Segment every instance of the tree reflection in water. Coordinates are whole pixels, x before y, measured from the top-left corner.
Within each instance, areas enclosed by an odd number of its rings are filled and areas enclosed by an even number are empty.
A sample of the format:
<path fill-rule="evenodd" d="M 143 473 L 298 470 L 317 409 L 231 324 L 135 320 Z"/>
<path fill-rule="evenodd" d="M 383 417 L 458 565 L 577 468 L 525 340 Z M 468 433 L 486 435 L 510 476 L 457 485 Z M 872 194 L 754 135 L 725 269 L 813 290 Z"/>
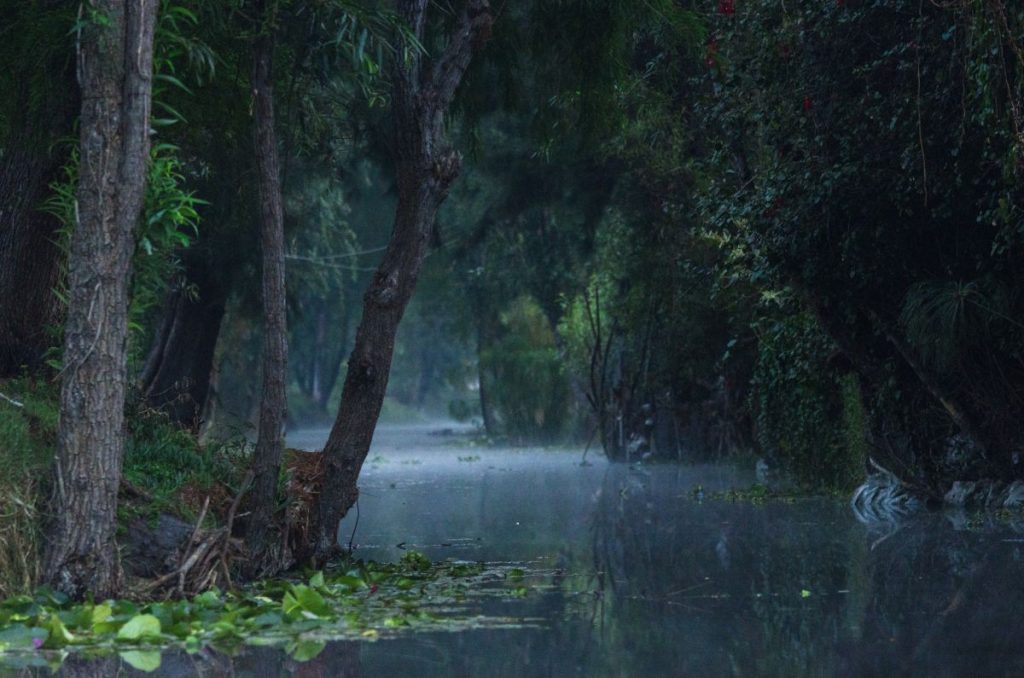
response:
<path fill-rule="evenodd" d="M 712 467 L 598 465 L 581 470 L 572 454 L 523 453 L 515 457 L 481 449 L 482 460 L 471 464 L 454 461 L 463 450 L 453 447 L 450 461 L 442 461 L 443 450 L 414 454 L 423 464 L 404 464 L 396 452 L 366 475 L 360 534 L 368 557 L 388 559 L 394 544 L 407 540 L 433 557 L 523 559 L 530 595 L 520 600 L 481 599 L 478 612 L 485 617 L 511 616 L 535 620 L 525 627 L 403 634 L 373 642 L 334 642 L 307 663 L 290 659 L 283 648 L 242 648 L 234 658 L 208 651 L 192 657 L 179 651 L 166 653 L 157 675 L 340 676 L 584 676 L 737 675 L 746 676 L 1003 675 L 1024 673 L 1024 629 L 1016 620 L 1024 607 L 1022 549 L 1024 538 L 1014 526 L 933 514 L 897 525 L 866 526 L 857 521 L 844 500 L 824 499 L 756 503 L 716 500 L 714 491 L 743 481 L 734 472 Z M 66 661 L 59 675 L 114 675 L 125 666 L 119 660 L 75 658 Z"/>

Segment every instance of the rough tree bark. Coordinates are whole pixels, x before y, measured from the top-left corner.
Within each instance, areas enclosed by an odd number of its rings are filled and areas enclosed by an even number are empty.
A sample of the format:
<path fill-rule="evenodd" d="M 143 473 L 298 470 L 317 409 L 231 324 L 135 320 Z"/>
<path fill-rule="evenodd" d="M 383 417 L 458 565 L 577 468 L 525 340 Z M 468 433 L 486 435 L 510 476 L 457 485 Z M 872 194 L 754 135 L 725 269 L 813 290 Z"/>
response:
<path fill-rule="evenodd" d="M 115 539 L 115 520 L 124 441 L 123 424 L 127 366 L 126 355 L 128 292 L 135 231 L 143 204 L 149 145 L 148 136 L 152 78 L 153 36 L 158 0 L 92 0 L 93 18 L 81 28 L 79 66 L 82 100 L 80 123 L 80 173 L 77 193 L 78 223 L 73 234 L 69 270 L 69 306 L 65 332 L 63 377 L 51 525 L 45 549 L 43 575 L 49 585 L 77 599 L 88 594 L 99 600 L 119 592 L 121 571 Z"/>
<path fill-rule="evenodd" d="M 349 360 L 339 411 L 323 453 L 325 466 L 324 484 L 318 498 L 310 557 L 314 563 L 323 562 L 336 552 L 338 523 L 358 498 L 357 479 L 367 455 L 386 390 L 398 325 L 414 290 L 429 245 L 437 211 L 461 168 L 461 156 L 445 142 L 444 117 L 475 51 L 489 38 L 492 21 L 488 0 L 466 0 L 446 47 L 433 62 L 427 62 L 419 52 L 396 61 L 393 80 L 393 149 L 398 199 L 393 231 L 384 255 L 364 296 L 363 313 Z M 418 38 L 424 38 L 429 0 L 398 0 L 396 9 Z"/>
<path fill-rule="evenodd" d="M 246 543 L 252 553 L 267 553 L 271 535 L 270 528 L 276 503 L 276 491 L 283 450 L 282 433 L 286 408 L 285 382 L 287 371 L 287 358 L 283 215 L 279 164 L 274 126 L 273 91 L 273 0 L 256 4 L 263 19 L 263 25 L 254 42 L 252 81 L 254 104 L 254 141 L 259 189 L 262 262 L 263 348 L 263 380 L 259 415 L 258 438 L 252 461 L 253 483 L 249 498 L 250 515 L 246 522 Z"/>

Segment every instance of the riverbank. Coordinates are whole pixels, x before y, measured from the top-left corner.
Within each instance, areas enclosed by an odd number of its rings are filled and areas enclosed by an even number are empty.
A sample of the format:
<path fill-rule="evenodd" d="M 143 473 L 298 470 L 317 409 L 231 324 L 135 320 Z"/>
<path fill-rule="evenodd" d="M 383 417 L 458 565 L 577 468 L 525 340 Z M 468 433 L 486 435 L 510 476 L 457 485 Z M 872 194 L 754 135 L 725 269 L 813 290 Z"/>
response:
<path fill-rule="evenodd" d="M 118 534 L 128 552 L 121 557 L 130 575 L 157 576 L 156 565 L 131 558 L 133 549 L 158 547 L 176 529 L 178 542 L 194 526 L 209 530 L 223 524 L 244 474 L 247 453 L 242 442 L 201 447 L 192 434 L 173 425 L 158 413 L 140 410 L 127 413 L 126 422 L 127 433 L 118 514 Z M 0 466 L 7 471 L 0 478 L 0 598 L 28 593 L 38 579 L 42 530 L 50 487 L 51 462 L 56 444 L 58 413 L 58 388 L 50 382 L 20 379 L 0 382 L 0 443 Z"/>

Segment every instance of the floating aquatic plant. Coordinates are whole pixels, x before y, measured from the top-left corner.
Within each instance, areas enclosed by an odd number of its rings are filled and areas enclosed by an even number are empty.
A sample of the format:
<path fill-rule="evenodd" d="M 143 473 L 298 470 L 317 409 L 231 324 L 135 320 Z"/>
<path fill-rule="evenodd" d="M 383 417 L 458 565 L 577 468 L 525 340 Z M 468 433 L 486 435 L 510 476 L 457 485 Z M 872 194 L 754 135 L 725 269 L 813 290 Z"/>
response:
<path fill-rule="evenodd" d="M 388 564 L 350 560 L 302 578 L 269 580 L 234 591 L 211 590 L 189 599 L 142 602 L 127 600 L 74 603 L 62 594 L 45 588 L 0 602 L 0 667 L 59 666 L 69 652 L 80 651 L 102 654 L 118 652 L 127 663 L 143 671 L 159 667 L 160 651 L 175 647 L 194 653 L 208 646 L 228 652 L 245 645 L 282 645 L 295 660 L 304 661 L 315 657 L 329 639 L 372 638 L 404 628 L 424 630 L 464 629 L 468 627 L 521 624 L 521 620 L 481 617 L 471 612 L 471 598 L 483 596 L 518 598 L 529 593 L 520 583 L 522 570 L 451 561 L 434 563 L 418 552 L 408 552 L 398 563 Z"/>

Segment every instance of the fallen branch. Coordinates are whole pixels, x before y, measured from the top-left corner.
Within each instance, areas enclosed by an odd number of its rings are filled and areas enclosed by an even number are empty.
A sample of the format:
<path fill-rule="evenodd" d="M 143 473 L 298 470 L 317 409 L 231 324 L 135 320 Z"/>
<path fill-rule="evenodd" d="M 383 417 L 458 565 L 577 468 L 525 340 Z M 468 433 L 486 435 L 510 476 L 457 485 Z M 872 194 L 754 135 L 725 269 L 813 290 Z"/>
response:
<path fill-rule="evenodd" d="M 24 403 L 18 401 L 11 398 L 4 394 L 5 393 L 0 392 L 0 399 L 5 401 L 16 407 L 20 408 L 24 408 Z"/>
<path fill-rule="evenodd" d="M 181 549 L 178 558 L 178 565 L 171 571 L 143 585 L 140 592 L 147 593 L 160 589 L 172 581 L 176 582 L 168 592 L 180 597 L 198 594 L 217 584 L 220 576 L 231 588 L 230 563 L 244 554 L 244 545 L 241 540 L 233 538 L 231 534 L 240 503 L 252 482 L 254 474 L 250 471 L 245 477 L 229 509 L 226 524 L 222 527 L 204 530 L 202 525 L 209 509 L 210 497 L 206 497 L 191 536 Z"/>

